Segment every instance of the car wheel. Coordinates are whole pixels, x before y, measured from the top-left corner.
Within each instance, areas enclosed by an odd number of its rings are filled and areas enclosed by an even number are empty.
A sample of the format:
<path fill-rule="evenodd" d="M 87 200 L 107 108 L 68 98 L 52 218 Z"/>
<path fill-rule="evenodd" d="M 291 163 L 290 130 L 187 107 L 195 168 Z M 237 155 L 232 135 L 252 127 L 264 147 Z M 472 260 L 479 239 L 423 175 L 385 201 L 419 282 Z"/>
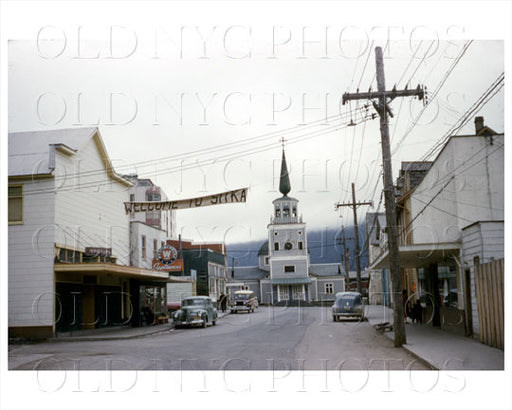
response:
<path fill-rule="evenodd" d="M 212 322 L 213 327 L 214 326 L 216 325 L 216 321 L 214 319 Z"/>

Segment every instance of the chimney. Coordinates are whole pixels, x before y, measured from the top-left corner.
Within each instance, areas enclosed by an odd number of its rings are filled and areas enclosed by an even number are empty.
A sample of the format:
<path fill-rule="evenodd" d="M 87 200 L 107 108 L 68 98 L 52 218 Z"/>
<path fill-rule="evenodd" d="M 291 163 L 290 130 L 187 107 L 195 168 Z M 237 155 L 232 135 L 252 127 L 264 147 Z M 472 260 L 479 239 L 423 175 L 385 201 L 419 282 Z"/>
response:
<path fill-rule="evenodd" d="M 474 121 L 475 125 L 475 135 L 478 135 L 480 131 L 484 128 L 484 117 L 480 116 L 477 117 L 476 116 Z"/>

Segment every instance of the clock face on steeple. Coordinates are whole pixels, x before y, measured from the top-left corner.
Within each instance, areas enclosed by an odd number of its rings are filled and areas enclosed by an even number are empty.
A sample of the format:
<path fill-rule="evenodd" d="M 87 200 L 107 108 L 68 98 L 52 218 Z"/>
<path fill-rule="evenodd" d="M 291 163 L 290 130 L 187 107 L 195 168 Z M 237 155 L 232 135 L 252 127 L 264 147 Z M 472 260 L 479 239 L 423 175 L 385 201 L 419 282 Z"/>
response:
<path fill-rule="evenodd" d="M 284 247 L 286 250 L 290 250 L 294 247 L 293 246 L 291 242 L 286 242 L 284 246 Z"/>

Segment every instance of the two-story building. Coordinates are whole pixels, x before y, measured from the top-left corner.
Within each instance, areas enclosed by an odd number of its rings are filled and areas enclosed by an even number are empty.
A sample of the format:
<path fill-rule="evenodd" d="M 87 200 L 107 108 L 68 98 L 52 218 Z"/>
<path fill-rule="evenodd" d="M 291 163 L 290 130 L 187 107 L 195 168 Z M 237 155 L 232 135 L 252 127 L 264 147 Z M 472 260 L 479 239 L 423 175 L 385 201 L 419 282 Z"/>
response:
<path fill-rule="evenodd" d="M 129 201 L 129 192 L 134 184 L 114 171 L 98 128 L 75 128 L 56 130 L 9 133 L 9 172 L 8 219 L 9 335 L 17 337 L 49 337 L 57 332 L 106 326 L 129 324 L 138 316 L 141 286 L 153 283 L 167 283 L 169 273 L 154 271 L 148 267 L 132 266 L 130 259 L 130 231 L 129 216 L 124 213 L 124 202 Z"/>
<path fill-rule="evenodd" d="M 458 323 L 466 330 L 466 334 L 479 334 L 479 325 L 474 270 L 474 256 L 479 256 L 480 263 L 504 257 L 504 136 L 484 125 L 483 117 L 475 117 L 475 134 L 451 136 L 425 172 L 423 178 L 412 188 L 402 193 L 401 209 L 399 255 L 401 268 L 416 270 L 415 280 L 418 290 L 430 298 L 433 311 L 431 317 L 434 326 L 443 326 L 449 324 L 442 315 L 449 295 L 453 296 L 452 304 L 456 306 L 460 312 Z M 383 269 L 389 266 L 389 253 L 386 247 L 385 232 L 381 240 L 382 251 L 370 264 L 370 269 Z"/>

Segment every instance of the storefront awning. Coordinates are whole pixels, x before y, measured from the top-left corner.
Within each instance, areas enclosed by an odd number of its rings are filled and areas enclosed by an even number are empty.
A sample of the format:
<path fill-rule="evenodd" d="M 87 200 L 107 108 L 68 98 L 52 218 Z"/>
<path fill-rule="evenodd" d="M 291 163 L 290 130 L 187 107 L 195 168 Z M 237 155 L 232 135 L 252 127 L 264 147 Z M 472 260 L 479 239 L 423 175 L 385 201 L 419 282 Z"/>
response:
<path fill-rule="evenodd" d="M 169 273 L 167 272 L 158 271 L 135 267 L 120 265 L 109 263 L 55 263 L 54 268 L 55 272 L 74 274 L 110 274 L 133 278 L 137 278 L 147 280 L 163 280 L 167 281 L 169 278 Z"/>
<path fill-rule="evenodd" d="M 309 278 L 274 278 L 276 279 L 271 279 L 271 284 L 276 285 L 286 285 L 305 284 L 309 284 L 313 281 Z"/>
<path fill-rule="evenodd" d="M 400 267 L 407 268 L 417 268 L 426 267 L 432 264 L 439 263 L 454 256 L 459 256 L 461 244 L 459 243 L 439 243 L 437 244 L 431 243 L 429 244 L 421 244 L 403 245 L 399 246 L 399 261 Z M 389 251 L 385 250 L 369 267 L 370 270 L 377 269 L 389 269 Z"/>

